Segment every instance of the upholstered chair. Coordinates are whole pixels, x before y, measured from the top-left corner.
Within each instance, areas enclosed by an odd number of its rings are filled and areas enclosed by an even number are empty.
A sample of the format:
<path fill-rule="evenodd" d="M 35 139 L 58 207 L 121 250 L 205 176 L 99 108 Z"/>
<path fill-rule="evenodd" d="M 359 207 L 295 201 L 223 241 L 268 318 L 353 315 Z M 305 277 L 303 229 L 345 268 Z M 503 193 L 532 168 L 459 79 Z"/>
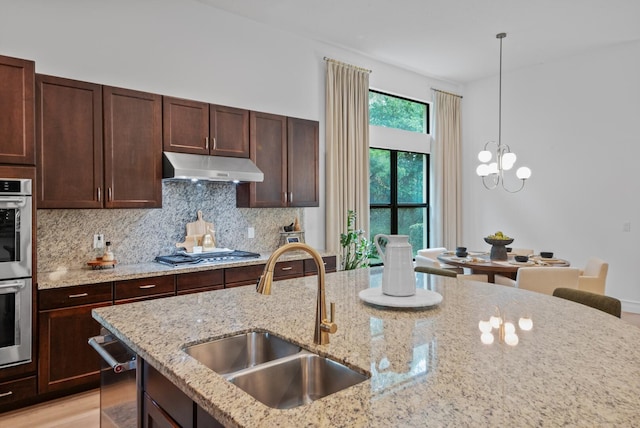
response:
<path fill-rule="evenodd" d="M 554 296 L 573 301 L 584 305 L 589 306 L 620 318 L 621 316 L 621 301 L 615 298 L 578 289 L 564 288 L 558 288 L 554 290 L 553 295 Z"/>
<path fill-rule="evenodd" d="M 608 271 L 608 263 L 596 257 L 589 258 L 585 267 L 580 273 L 578 284 L 578 289 L 603 295 L 605 294 L 605 288 L 606 278 Z"/>
<path fill-rule="evenodd" d="M 515 283 L 515 286 L 519 288 L 551 295 L 556 288 L 567 288 L 578 289 L 578 279 L 580 271 L 578 268 L 564 267 L 523 267 L 518 270 Z"/>

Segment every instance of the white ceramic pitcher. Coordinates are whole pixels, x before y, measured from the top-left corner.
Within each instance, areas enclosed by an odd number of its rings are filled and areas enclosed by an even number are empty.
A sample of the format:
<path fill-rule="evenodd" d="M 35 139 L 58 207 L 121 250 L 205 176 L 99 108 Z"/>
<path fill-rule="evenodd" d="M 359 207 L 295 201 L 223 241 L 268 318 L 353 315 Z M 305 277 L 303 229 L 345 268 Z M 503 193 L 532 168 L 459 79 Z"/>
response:
<path fill-rule="evenodd" d="M 412 248 L 408 241 L 408 235 L 389 235 L 379 234 L 374 237 L 374 242 L 378 252 L 384 263 L 382 283 L 382 292 L 387 295 L 400 297 L 411 296 L 416 293 L 416 283 L 413 262 Z M 387 240 L 386 248 L 384 252 L 379 243 L 379 238 L 383 238 Z"/>

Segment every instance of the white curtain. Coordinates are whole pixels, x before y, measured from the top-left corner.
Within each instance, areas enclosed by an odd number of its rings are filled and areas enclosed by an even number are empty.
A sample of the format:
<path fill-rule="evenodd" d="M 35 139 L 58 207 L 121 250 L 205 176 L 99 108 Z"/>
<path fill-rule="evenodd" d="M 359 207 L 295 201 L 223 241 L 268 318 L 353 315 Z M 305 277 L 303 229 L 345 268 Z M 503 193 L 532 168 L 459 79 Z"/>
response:
<path fill-rule="evenodd" d="M 461 96 L 434 90 L 435 98 L 434 127 L 435 139 L 432 143 L 431 157 L 432 171 L 430 195 L 431 195 L 431 208 L 430 247 L 444 247 L 451 249 L 459 245 L 461 229 L 461 112 L 460 108 Z"/>
<path fill-rule="evenodd" d="M 368 96 L 370 71 L 332 60 L 327 60 L 326 79 L 326 195 L 326 250 L 340 253 L 340 234 L 346 232 L 348 210 L 354 210 L 357 216 L 355 228 L 364 230 L 367 238 L 369 231 L 369 111 Z"/>

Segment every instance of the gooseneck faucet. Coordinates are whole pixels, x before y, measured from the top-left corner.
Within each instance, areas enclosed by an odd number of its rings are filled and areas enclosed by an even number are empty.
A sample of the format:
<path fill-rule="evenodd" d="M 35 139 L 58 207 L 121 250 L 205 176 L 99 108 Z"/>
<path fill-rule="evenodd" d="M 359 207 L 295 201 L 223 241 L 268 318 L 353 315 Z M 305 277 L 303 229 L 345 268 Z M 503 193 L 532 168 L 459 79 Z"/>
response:
<path fill-rule="evenodd" d="M 315 319 L 314 344 L 324 345 L 329 343 L 329 334 L 334 334 L 337 330 L 337 325 L 333 322 L 335 318 L 335 304 L 331 302 L 331 318 L 327 320 L 327 314 L 325 300 L 325 271 L 324 262 L 318 252 L 308 245 L 303 243 L 288 243 L 274 251 L 267 261 L 264 271 L 257 284 L 257 292 L 262 294 L 271 295 L 271 288 L 273 280 L 274 269 L 278 258 L 283 254 L 290 251 L 301 250 L 311 255 L 318 269 L 318 277 L 317 298 Z"/>

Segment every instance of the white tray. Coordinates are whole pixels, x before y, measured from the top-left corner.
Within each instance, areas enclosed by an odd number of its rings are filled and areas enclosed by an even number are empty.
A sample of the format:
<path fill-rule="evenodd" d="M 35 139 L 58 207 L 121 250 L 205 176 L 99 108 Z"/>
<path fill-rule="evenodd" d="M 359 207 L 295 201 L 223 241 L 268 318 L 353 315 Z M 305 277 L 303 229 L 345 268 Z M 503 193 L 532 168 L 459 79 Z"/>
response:
<path fill-rule="evenodd" d="M 368 303 L 381 306 L 399 308 L 415 308 L 435 306 L 442 301 L 442 295 L 433 291 L 421 289 L 416 289 L 416 293 L 412 296 L 402 297 L 391 296 L 383 294 L 381 288 L 369 288 L 360 291 L 359 296 L 360 299 Z"/>

